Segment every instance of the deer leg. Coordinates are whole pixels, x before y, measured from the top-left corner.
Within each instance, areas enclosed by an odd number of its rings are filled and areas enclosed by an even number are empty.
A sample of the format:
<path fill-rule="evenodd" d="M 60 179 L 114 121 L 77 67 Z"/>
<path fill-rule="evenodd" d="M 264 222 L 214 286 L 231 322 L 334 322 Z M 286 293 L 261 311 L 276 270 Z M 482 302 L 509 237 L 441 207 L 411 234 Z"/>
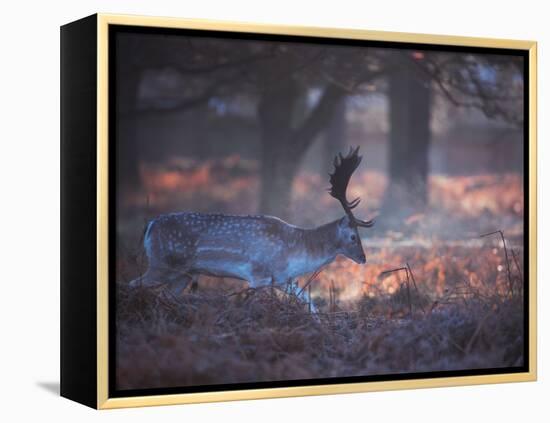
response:
<path fill-rule="evenodd" d="M 187 286 L 190 282 L 195 280 L 197 276 L 178 269 L 172 266 L 155 263 L 150 266 L 145 274 L 135 279 L 130 282 L 130 287 L 134 288 L 141 287 L 159 287 L 164 286 L 178 296 Z"/>
<path fill-rule="evenodd" d="M 138 277 L 130 282 L 129 285 L 131 288 L 148 287 L 157 286 L 165 283 L 166 277 L 165 273 L 162 268 L 150 266 L 146 272 L 146 273 Z"/>
<path fill-rule="evenodd" d="M 191 282 L 190 288 L 190 292 L 195 293 L 198 289 L 198 275 L 193 275 Z"/>
<path fill-rule="evenodd" d="M 301 303 L 305 304 L 312 313 L 317 313 L 318 311 L 313 302 L 309 294 L 309 290 L 300 288 L 297 282 L 297 279 L 289 279 L 283 284 L 277 285 L 280 290 L 287 296 L 293 296 L 298 299 Z"/>
<path fill-rule="evenodd" d="M 186 288 L 191 282 L 191 289 L 195 291 L 197 287 L 198 275 L 194 274 L 186 274 L 182 275 L 179 275 L 173 279 L 167 287 L 173 294 L 177 296 L 181 295 Z"/>
<path fill-rule="evenodd" d="M 286 283 L 286 292 L 292 295 L 297 295 L 300 289 L 297 283 L 297 281 L 298 280 L 290 278 Z"/>

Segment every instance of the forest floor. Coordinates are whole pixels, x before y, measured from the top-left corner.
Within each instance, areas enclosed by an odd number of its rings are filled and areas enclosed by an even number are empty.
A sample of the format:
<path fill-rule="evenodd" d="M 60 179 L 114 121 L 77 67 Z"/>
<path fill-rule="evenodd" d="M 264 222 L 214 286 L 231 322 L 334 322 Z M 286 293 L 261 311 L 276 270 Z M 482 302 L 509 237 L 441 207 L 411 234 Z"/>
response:
<path fill-rule="evenodd" d="M 524 272 L 523 181 L 517 173 L 459 176 L 430 176 L 430 199 L 426 211 L 384 224 L 384 216 L 379 216 L 373 230 L 365 231 L 363 242 L 368 263 L 360 265 L 341 257 L 323 269 L 308 285 L 318 313 L 313 314 L 292 295 L 276 295 L 270 288 L 250 290 L 245 282 L 201 277 L 196 290 L 189 289 L 177 297 L 160 288 L 128 289 L 128 282 L 146 269 L 141 237 L 147 220 L 162 212 L 178 210 L 208 211 L 214 209 L 227 213 L 244 214 L 257 208 L 257 184 L 253 171 L 234 159 L 175 170 L 151 170 L 146 176 L 148 196 L 131 198 L 121 205 L 117 223 L 116 358 L 117 389 L 173 387 L 458 370 L 489 369 L 524 365 Z M 341 216 L 341 208 L 324 190 L 327 181 L 317 174 L 300 174 L 294 183 L 291 223 L 312 227 Z M 368 218 L 381 207 L 387 182 L 381 173 L 365 172 L 353 176 L 349 197 L 363 197 L 361 217 Z M 302 287 L 308 284 L 308 275 L 298 281 Z"/>
<path fill-rule="evenodd" d="M 484 257 L 466 258 L 459 247 L 447 264 L 429 257 L 416 274 L 406 266 L 380 273 L 362 295 L 352 295 L 331 279 L 311 281 L 312 296 L 319 313 L 311 314 L 307 306 L 292 295 L 281 295 L 269 288 L 250 289 L 244 284 L 229 280 L 201 279 L 197 289 L 189 289 L 179 297 L 160 287 L 129 289 L 126 283 L 119 283 L 117 293 L 117 332 L 116 379 L 118 389 L 131 389 L 190 386 L 405 373 L 514 367 L 523 365 L 524 332 L 523 319 L 523 281 L 520 271 L 513 262 L 510 281 L 506 276 L 505 263 L 491 248 Z M 343 260 L 326 272 L 353 280 L 353 272 L 344 271 L 347 263 Z M 457 271 L 474 262 L 481 267 L 466 274 Z M 419 253 L 416 247 L 399 257 Z M 441 281 L 456 281 L 441 285 Z M 448 254 L 448 249 L 439 253 Z"/>

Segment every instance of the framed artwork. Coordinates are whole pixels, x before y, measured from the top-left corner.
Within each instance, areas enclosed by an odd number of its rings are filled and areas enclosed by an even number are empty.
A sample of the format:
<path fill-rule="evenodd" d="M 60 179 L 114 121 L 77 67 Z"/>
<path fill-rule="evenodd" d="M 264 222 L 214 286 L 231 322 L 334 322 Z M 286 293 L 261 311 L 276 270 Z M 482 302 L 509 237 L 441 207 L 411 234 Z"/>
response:
<path fill-rule="evenodd" d="M 536 380 L 536 42 L 305 27 L 294 27 L 98 14 L 61 27 L 61 395 L 94 408 L 108 408 Z"/>

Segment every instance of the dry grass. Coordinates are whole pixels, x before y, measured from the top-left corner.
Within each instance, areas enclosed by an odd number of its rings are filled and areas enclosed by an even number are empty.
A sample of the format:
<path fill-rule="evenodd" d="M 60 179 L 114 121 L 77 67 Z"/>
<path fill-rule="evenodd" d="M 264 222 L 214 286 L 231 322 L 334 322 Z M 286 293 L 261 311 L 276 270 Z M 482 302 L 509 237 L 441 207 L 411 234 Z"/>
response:
<path fill-rule="evenodd" d="M 500 295 L 482 296 L 475 292 L 448 292 L 434 301 L 413 288 L 412 295 L 406 295 L 403 287 L 392 295 L 381 297 L 364 296 L 354 303 L 346 303 L 348 311 L 327 311 L 335 306 L 319 301 L 320 313 L 313 316 L 295 297 L 273 295 L 270 289 L 228 291 L 205 289 L 175 297 L 165 291 L 148 289 L 131 290 L 119 283 L 117 317 L 117 383 L 119 389 L 129 389 L 235 383 L 385 374 L 520 366 L 523 362 L 523 310 L 520 296 L 509 298 Z"/>

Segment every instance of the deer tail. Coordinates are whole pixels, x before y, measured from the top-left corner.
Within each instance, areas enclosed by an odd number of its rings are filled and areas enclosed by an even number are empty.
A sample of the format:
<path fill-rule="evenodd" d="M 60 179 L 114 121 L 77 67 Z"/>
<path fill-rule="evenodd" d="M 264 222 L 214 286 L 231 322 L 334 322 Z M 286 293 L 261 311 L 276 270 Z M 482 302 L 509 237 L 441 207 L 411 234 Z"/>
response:
<path fill-rule="evenodd" d="M 151 220 L 148 224 L 144 232 L 143 238 L 144 240 L 144 246 L 146 253 L 148 257 L 151 257 L 152 253 L 152 248 L 151 231 L 154 224 L 154 220 Z"/>

